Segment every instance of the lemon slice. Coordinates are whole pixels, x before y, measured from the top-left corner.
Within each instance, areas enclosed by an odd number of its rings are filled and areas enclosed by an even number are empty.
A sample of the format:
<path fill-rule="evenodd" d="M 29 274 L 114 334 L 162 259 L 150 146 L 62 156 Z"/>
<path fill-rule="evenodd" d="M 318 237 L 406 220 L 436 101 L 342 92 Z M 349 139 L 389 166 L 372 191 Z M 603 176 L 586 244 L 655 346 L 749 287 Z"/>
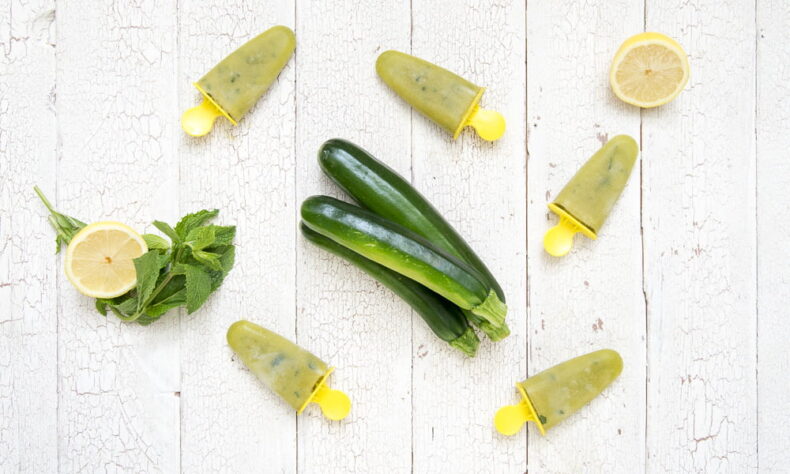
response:
<path fill-rule="evenodd" d="M 122 295 L 132 289 L 136 283 L 136 271 L 132 260 L 147 252 L 147 246 L 143 238 L 131 228 L 119 222 L 97 222 L 84 227 L 74 236 L 68 246 L 65 258 L 65 272 L 69 280 L 82 293 L 93 298 L 111 298 Z"/>
<path fill-rule="evenodd" d="M 676 97 L 684 88 L 689 78 L 689 65 L 686 53 L 676 41 L 660 33 L 646 32 L 631 37 L 624 42 L 615 55 L 610 71 L 610 83 L 613 91 L 618 98 L 630 104 L 645 108 L 656 107 L 667 103 Z"/>

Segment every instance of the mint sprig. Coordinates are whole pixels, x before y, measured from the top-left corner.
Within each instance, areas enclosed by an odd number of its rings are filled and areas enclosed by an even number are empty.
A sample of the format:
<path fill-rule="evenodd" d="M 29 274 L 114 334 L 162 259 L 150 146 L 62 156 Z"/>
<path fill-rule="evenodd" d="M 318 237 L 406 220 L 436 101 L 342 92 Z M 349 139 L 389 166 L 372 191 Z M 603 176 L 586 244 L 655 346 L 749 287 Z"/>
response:
<path fill-rule="evenodd" d="M 112 299 L 96 299 L 97 312 L 105 316 L 110 312 L 124 321 L 147 325 L 155 321 L 172 309 L 185 307 L 188 314 L 197 311 L 220 286 L 235 262 L 235 226 L 223 226 L 206 224 L 220 213 L 217 209 L 199 211 L 185 216 L 173 227 L 161 221 L 154 221 L 153 225 L 171 240 L 155 234 L 142 234 L 150 251 L 133 260 L 137 276 L 137 286 L 128 293 Z M 49 220 L 56 232 L 56 252 L 60 252 L 61 244 L 67 245 L 78 231 L 84 227 L 86 223 L 55 211 L 39 188 L 35 187 L 36 192 L 50 212 Z"/>

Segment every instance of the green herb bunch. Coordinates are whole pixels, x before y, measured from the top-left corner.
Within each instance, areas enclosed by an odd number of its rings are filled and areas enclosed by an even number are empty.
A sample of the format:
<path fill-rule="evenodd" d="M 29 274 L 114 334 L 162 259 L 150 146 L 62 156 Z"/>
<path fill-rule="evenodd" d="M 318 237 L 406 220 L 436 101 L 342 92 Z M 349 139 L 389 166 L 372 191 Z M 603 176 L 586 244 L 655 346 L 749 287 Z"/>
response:
<path fill-rule="evenodd" d="M 212 293 L 219 288 L 234 264 L 235 254 L 234 238 L 236 226 L 221 226 L 207 223 L 219 214 L 219 210 L 201 210 L 184 216 L 174 228 L 162 221 L 154 221 L 153 225 L 171 240 L 155 234 L 142 234 L 149 251 L 134 260 L 137 278 L 136 287 L 127 293 L 116 298 L 96 300 L 96 309 L 105 317 L 109 311 L 122 320 L 147 325 L 155 321 L 172 309 L 184 306 L 189 314 L 201 307 Z M 55 211 L 39 188 L 35 187 L 36 192 L 50 212 L 49 220 L 56 232 L 56 252 L 60 251 L 61 245 L 69 243 L 76 233 L 87 224 L 81 221 Z"/>

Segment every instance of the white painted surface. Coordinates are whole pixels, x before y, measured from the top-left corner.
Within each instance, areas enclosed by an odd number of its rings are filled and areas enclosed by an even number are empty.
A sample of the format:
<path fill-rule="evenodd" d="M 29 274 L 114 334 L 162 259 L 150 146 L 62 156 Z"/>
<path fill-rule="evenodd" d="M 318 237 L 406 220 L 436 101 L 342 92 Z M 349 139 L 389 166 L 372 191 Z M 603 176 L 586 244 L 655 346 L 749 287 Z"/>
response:
<path fill-rule="evenodd" d="M 547 438 L 531 433 L 529 443 L 529 468 L 536 472 L 638 472 L 645 467 L 645 324 L 640 231 L 640 158 L 634 166 L 628 185 L 595 242 L 578 235 L 573 253 L 558 260 L 543 251 L 543 233 L 558 221 L 547 208 L 574 173 L 605 141 L 619 134 L 628 134 L 639 140 L 640 111 L 619 101 L 608 88 L 609 61 L 623 39 L 641 30 L 643 15 L 641 2 L 604 0 L 590 5 L 570 2 L 568 8 L 559 9 L 547 2 L 532 2 L 527 10 L 528 57 L 528 108 L 529 192 L 529 296 L 530 300 L 528 373 L 532 374 L 574 356 L 602 348 L 616 349 L 624 359 L 624 370 L 616 384 L 586 410 L 553 429 Z M 596 439 L 592 442 L 578 443 L 579 435 Z"/>
<path fill-rule="evenodd" d="M 759 466 L 764 472 L 779 473 L 786 472 L 790 466 L 790 453 L 788 449 L 788 427 L 790 423 L 790 380 L 787 373 L 790 362 L 790 353 L 787 342 L 790 338 L 790 324 L 788 302 L 790 291 L 790 271 L 787 264 L 790 260 L 790 248 L 787 244 L 787 236 L 790 232 L 790 205 L 785 197 L 790 186 L 790 95 L 790 50 L 787 45 L 790 16 L 790 2 L 779 0 L 759 1 L 757 13 L 757 131 L 756 165 L 757 169 L 757 241 L 758 381 L 757 393 L 758 413 Z"/>
<path fill-rule="evenodd" d="M 790 457 L 787 300 L 790 294 L 786 237 L 790 100 L 788 53 L 790 8 L 785 0 L 731 1 L 497 1 L 309 2 L 305 1 L 99 2 L 0 0 L 0 472 L 525 472 L 786 472 Z M 297 229 L 299 204 L 310 194 L 342 195 L 319 171 L 314 154 L 332 136 L 353 140 L 414 181 L 488 262 L 509 295 L 511 338 L 498 344 L 483 342 L 478 358 L 468 360 L 436 339 L 405 304 L 357 270 L 303 242 Z M 238 224 L 238 262 L 223 287 L 200 312 L 189 316 L 172 313 L 148 328 L 103 318 L 65 280 L 43 209 L 30 189 L 38 183 L 61 210 L 89 220 L 117 218 L 143 229 L 154 219 L 174 221 L 182 214 L 204 207 L 221 209 L 220 222 Z M 221 121 L 210 136 L 195 140 L 180 132 L 179 114 L 199 98 L 190 84 L 232 48 L 275 23 L 296 28 L 297 53 L 270 91 L 237 128 Z M 256 321 L 294 339 L 338 368 L 331 383 L 352 395 L 354 411 L 343 423 L 327 423 L 314 406 L 298 418 L 235 361 L 223 338 L 227 326 L 240 317 Z M 501 110 L 509 121 L 507 135 L 494 145 L 481 143 L 469 130 L 455 142 L 398 99 L 374 74 L 375 57 L 386 48 L 410 51 L 454 70 L 488 88 L 483 105 Z M 497 407 L 518 400 L 512 384 L 566 358 L 601 347 L 616 348 L 626 360 L 623 374 L 604 395 L 542 439 L 533 428 L 509 439 L 495 434 L 490 420 Z M 540 248 L 544 231 L 556 222 L 544 206 L 606 137 L 628 133 L 639 140 L 643 151 L 628 186 L 596 242 L 577 237 L 575 250 L 561 261 L 548 257 Z M 622 40 L 646 28 L 673 35 L 689 52 L 693 76 L 686 91 L 667 107 L 641 112 L 614 99 L 607 86 L 608 61 Z"/>

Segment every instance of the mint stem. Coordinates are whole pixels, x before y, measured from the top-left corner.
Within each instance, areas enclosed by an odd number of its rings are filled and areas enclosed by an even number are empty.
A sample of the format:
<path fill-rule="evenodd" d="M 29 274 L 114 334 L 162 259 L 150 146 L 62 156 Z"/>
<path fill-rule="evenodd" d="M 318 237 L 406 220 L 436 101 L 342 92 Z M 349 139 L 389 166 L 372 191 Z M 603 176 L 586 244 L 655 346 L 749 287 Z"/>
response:
<path fill-rule="evenodd" d="M 165 287 L 172 279 L 174 277 L 174 273 L 170 272 L 166 277 L 154 290 L 141 307 L 142 308 L 131 316 L 118 316 L 125 321 L 131 322 L 136 320 L 144 314 L 148 306 Z"/>

